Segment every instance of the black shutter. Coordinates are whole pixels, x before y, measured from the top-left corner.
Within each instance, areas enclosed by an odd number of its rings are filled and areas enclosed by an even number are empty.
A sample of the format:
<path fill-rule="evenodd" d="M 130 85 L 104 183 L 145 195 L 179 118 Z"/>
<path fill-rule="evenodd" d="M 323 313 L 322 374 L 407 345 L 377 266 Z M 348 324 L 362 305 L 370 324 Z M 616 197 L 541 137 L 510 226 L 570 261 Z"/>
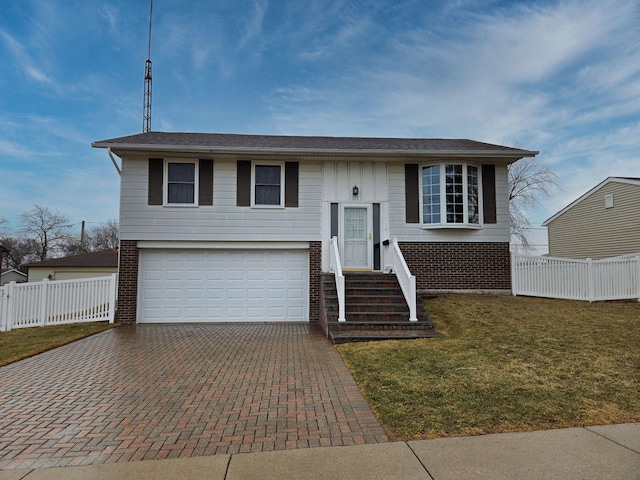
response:
<path fill-rule="evenodd" d="M 331 238 L 338 236 L 339 228 L 339 203 L 331 203 L 330 208 L 330 234 Z"/>
<path fill-rule="evenodd" d="M 237 206 L 251 206 L 251 161 L 237 161 Z"/>
<path fill-rule="evenodd" d="M 381 270 L 381 246 L 380 239 L 381 241 L 380 228 L 380 203 L 373 203 L 373 251 L 374 259 L 373 257 L 374 270 Z"/>
<path fill-rule="evenodd" d="M 209 159 L 199 159 L 199 183 L 198 204 L 208 206 L 213 204 L 213 160 Z"/>
<path fill-rule="evenodd" d="M 420 223 L 419 186 L 419 164 L 405 164 L 405 191 L 406 213 L 406 223 Z"/>
<path fill-rule="evenodd" d="M 493 224 L 497 223 L 496 189 L 495 184 L 495 165 L 482 165 L 482 185 L 483 191 L 482 195 L 483 201 L 483 215 L 484 223 L 489 224 Z"/>
<path fill-rule="evenodd" d="M 285 162 L 285 207 L 298 207 L 299 183 L 298 177 L 299 177 L 299 162 Z"/>
<path fill-rule="evenodd" d="M 164 163 L 162 158 L 149 158 L 148 187 L 148 205 L 163 205 L 163 175 Z"/>

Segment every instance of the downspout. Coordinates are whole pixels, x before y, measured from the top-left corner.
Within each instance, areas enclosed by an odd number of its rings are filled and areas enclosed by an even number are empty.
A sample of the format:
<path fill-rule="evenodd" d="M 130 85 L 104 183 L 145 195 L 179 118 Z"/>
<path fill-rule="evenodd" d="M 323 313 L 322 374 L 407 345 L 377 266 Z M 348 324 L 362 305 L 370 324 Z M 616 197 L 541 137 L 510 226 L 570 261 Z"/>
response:
<path fill-rule="evenodd" d="M 110 147 L 108 147 L 107 150 L 109 156 L 111 160 L 119 175 L 121 176 L 121 169 L 117 162 L 113 156 Z"/>

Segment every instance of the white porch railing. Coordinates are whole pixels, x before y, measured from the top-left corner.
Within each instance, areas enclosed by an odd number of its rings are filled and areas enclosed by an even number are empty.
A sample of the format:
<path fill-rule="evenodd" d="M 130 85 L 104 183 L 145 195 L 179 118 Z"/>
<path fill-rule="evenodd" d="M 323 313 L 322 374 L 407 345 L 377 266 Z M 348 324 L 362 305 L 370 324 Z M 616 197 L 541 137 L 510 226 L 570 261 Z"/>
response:
<path fill-rule="evenodd" d="M 394 238 L 385 245 L 385 252 L 384 256 L 385 266 L 385 271 L 393 272 L 396 276 L 400 285 L 402 291 L 410 310 L 410 321 L 417 321 L 417 314 L 416 299 L 417 295 L 416 284 L 416 278 L 411 273 L 402 254 L 398 244 L 397 238 Z"/>
<path fill-rule="evenodd" d="M 601 300 L 640 299 L 640 255 L 635 257 L 620 257 L 598 260 L 589 259 L 585 260 L 523 255 L 514 253 L 511 260 L 512 270 L 512 291 L 514 295 L 520 295 L 581 300 L 592 302 Z"/>
<path fill-rule="evenodd" d="M 330 258 L 330 272 L 333 272 L 335 278 L 339 309 L 338 322 L 346 322 L 345 313 L 345 279 L 342 268 L 338 247 L 338 242 L 337 237 L 331 237 Z"/>
<path fill-rule="evenodd" d="M 39 282 L 17 284 L 13 282 L 0 288 L 0 331 L 7 331 L 18 328 L 86 322 L 107 321 L 113 324 L 115 316 L 117 274 L 106 277 L 73 280 L 55 281 L 44 280 Z"/>

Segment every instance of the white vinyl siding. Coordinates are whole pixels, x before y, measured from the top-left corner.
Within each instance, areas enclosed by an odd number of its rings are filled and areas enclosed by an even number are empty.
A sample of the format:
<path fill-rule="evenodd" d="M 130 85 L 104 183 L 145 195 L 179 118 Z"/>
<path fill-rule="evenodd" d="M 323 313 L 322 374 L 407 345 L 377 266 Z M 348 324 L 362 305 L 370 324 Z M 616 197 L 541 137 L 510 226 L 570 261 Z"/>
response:
<path fill-rule="evenodd" d="M 408 242 L 422 242 L 426 241 L 439 242 L 510 242 L 510 224 L 508 194 L 507 169 L 505 165 L 495 165 L 496 185 L 497 224 L 483 224 L 481 229 L 425 229 L 419 224 L 407 224 L 405 220 L 405 178 L 404 163 L 390 163 L 388 169 L 389 197 L 389 237 L 397 237 L 399 241 Z"/>
<path fill-rule="evenodd" d="M 379 203 L 384 202 L 388 199 L 387 182 L 387 168 L 386 163 L 377 162 L 340 162 L 326 161 L 323 165 L 323 200 L 330 202 L 356 202 Z M 353 197 L 353 186 L 358 186 L 359 192 L 358 197 Z"/>
<path fill-rule="evenodd" d="M 235 161 L 214 159 L 213 206 L 190 208 L 148 205 L 148 164 L 146 158 L 135 159 L 125 158 L 123 165 L 121 197 L 121 240 L 231 241 L 243 240 L 270 241 L 319 241 L 321 237 L 321 209 L 322 187 L 321 162 L 299 162 L 299 208 L 249 209 L 236 206 L 236 183 L 237 167 Z"/>
<path fill-rule="evenodd" d="M 621 183 L 613 181 L 603 186 L 548 223 L 549 255 L 557 257 L 580 258 L 589 258 L 598 259 L 640 252 L 640 220 L 638 213 L 640 202 L 640 185 Z M 613 195 L 613 207 L 606 209 L 605 200 L 606 195 Z"/>

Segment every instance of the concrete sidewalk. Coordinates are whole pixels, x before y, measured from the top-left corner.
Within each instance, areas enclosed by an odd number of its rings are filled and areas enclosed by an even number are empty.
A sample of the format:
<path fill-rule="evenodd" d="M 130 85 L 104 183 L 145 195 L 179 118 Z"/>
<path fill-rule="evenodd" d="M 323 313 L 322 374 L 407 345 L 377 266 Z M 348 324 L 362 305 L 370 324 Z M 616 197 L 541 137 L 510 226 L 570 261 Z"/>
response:
<path fill-rule="evenodd" d="M 292 479 L 423 479 L 427 480 L 538 479 L 597 479 L 640 480 L 640 423 L 627 424 L 455 438 L 341 447 L 312 448 L 254 453 L 93 465 L 89 466 L 0 471 L 0 480 L 27 480 L 186 479 L 238 480 L 243 479 L 287 480 Z"/>

